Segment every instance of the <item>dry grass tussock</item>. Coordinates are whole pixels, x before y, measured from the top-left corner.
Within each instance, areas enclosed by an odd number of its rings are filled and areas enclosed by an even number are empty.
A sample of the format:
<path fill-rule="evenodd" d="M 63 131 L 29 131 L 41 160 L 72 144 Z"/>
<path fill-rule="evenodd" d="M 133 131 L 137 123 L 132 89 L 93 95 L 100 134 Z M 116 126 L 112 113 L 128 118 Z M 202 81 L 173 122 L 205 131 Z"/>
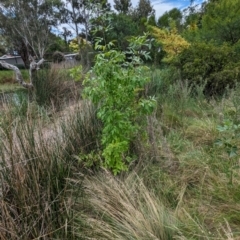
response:
<path fill-rule="evenodd" d="M 129 175 L 126 179 L 122 180 L 112 176 L 111 174 L 106 171 L 85 180 L 84 185 L 94 216 L 89 215 L 86 220 L 91 228 L 88 233 L 85 234 L 86 239 L 119 239 L 158 240 L 156 239 L 162 240 L 173 239 L 177 232 L 178 221 L 171 210 L 166 208 L 162 199 L 156 197 L 144 184 L 141 178 L 134 172 Z"/>
<path fill-rule="evenodd" d="M 175 210 L 168 207 L 165 201 L 165 196 L 160 197 L 149 190 L 137 174 L 133 173 L 124 180 L 113 177 L 110 173 L 105 172 L 93 177 L 86 179 L 83 185 L 87 192 L 88 202 L 88 210 L 84 218 L 86 225 L 76 227 L 78 235 L 81 239 L 131 239 L 135 240 L 140 239 L 174 239 L 183 240 L 192 239 L 215 240 L 235 240 L 239 239 L 239 231 L 231 224 L 227 218 L 220 219 L 216 214 L 215 209 L 211 210 L 214 206 L 209 206 L 210 195 L 208 199 L 199 199 L 196 201 L 189 196 L 187 185 L 184 186 L 179 190 L 178 203 Z"/>
<path fill-rule="evenodd" d="M 5 106 L 5 113 L 0 124 L 0 133 L 1 137 L 0 142 L 0 174 L 1 180 L 0 195 L 1 199 L 0 206 L 0 239 L 24 239 L 74 239 L 71 222 L 73 217 L 72 207 L 76 199 L 73 195 L 73 190 L 67 179 L 71 178 L 78 165 L 72 155 L 80 153 L 79 144 L 84 149 L 85 144 L 90 148 L 93 143 L 94 136 L 90 139 L 92 133 L 91 128 L 94 121 L 94 111 L 89 104 L 81 102 L 74 105 L 61 112 L 57 112 L 54 119 L 46 118 L 37 111 L 35 116 L 30 113 L 30 104 L 27 104 L 26 109 L 20 113 L 10 104 Z M 78 187 L 78 189 L 74 189 L 74 194 L 81 196 L 82 188 Z"/>
<path fill-rule="evenodd" d="M 70 166 L 65 159 L 64 153 L 61 148 L 62 144 L 55 138 L 55 143 L 50 144 L 43 137 L 38 125 L 28 122 L 28 125 L 24 124 L 20 124 L 13 129 L 9 128 L 4 130 L 4 136 L 1 140 L 0 155 L 1 153 L 1 167 L 0 171 L 1 177 L 1 188 L 0 217 L 1 239 L 33 239 L 37 237 L 44 239 L 50 239 L 55 235 L 54 231 L 58 231 L 60 236 L 64 235 L 65 229 L 64 223 L 67 218 L 66 212 L 70 211 L 71 204 L 67 205 L 65 203 L 71 195 L 67 196 L 71 192 L 68 192 L 68 185 L 65 179 L 69 176 Z"/>
<path fill-rule="evenodd" d="M 79 87 L 75 81 L 71 78 L 67 70 L 62 69 L 62 71 L 54 66 L 49 69 L 43 69 L 37 72 L 33 83 L 34 85 L 34 90 L 33 97 L 38 105 L 46 107 L 54 107 L 55 110 L 60 110 L 68 106 L 69 103 L 80 99 L 80 92 Z"/>

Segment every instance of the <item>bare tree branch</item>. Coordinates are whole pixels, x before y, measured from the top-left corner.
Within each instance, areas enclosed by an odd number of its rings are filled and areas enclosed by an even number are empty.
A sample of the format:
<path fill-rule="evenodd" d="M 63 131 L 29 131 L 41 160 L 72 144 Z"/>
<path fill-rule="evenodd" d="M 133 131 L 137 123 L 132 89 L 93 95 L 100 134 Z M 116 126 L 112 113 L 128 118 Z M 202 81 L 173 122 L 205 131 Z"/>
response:
<path fill-rule="evenodd" d="M 44 61 L 43 57 L 39 62 L 36 62 L 34 58 L 31 56 L 29 57 L 30 63 L 29 75 L 30 79 L 30 84 L 32 84 L 33 72 L 34 72 L 40 69 L 40 66 Z"/>
<path fill-rule="evenodd" d="M 4 61 L 0 61 L 0 65 L 5 68 L 8 69 L 13 70 L 15 72 L 16 80 L 17 82 L 18 80 L 19 84 L 26 88 L 31 89 L 33 88 L 32 80 L 33 72 L 38 70 L 40 69 L 40 65 L 44 62 L 44 59 L 42 59 L 38 62 L 35 62 L 34 58 L 32 57 L 30 57 L 31 64 L 30 65 L 29 73 L 30 79 L 30 83 L 26 83 L 23 79 L 21 72 L 18 67 L 15 66 Z"/>
<path fill-rule="evenodd" d="M 15 72 L 16 80 L 17 81 L 24 87 L 27 88 L 33 88 L 33 87 L 32 83 L 29 83 L 29 84 L 25 82 L 24 81 L 22 75 L 20 71 L 16 66 L 9 64 L 4 61 L 0 61 L 0 63 L 4 68 L 12 70 Z"/>

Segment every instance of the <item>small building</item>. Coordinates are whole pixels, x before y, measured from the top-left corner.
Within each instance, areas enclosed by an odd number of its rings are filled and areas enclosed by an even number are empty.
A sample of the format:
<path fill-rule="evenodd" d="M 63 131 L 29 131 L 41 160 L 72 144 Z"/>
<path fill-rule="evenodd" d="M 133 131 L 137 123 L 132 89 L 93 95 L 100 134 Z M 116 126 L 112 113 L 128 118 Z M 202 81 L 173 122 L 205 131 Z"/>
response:
<path fill-rule="evenodd" d="M 79 53 L 72 53 L 70 54 L 66 54 L 64 55 L 65 61 L 64 61 L 61 63 L 60 63 L 62 67 L 67 68 L 71 68 L 75 66 L 77 64 L 76 57 L 78 54 Z"/>
<path fill-rule="evenodd" d="M 4 56 L 0 57 L 0 61 L 4 61 L 10 64 L 19 66 L 23 66 L 25 65 L 21 57 L 21 56 L 6 55 L 2 55 Z"/>
<path fill-rule="evenodd" d="M 64 56 L 66 61 L 74 61 L 75 63 L 76 59 L 76 56 L 79 54 L 77 53 L 74 53 L 70 54 L 65 54 Z"/>

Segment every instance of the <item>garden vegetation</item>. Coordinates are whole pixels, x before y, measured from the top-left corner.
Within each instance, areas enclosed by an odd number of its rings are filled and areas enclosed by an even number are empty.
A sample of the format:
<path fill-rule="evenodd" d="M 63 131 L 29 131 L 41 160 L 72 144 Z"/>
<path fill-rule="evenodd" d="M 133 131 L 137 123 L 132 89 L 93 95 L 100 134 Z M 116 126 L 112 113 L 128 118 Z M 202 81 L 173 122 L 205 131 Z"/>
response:
<path fill-rule="evenodd" d="M 115 1 L 117 13 L 107 11 L 99 17 L 93 18 L 87 32 L 92 43 L 87 55 L 82 54 L 80 45 L 78 50 L 82 60 L 69 70 L 61 64 L 50 64 L 34 73 L 31 89 L 20 87 L 15 91 L 1 93 L 0 108 L 0 239 L 27 240 L 31 239 L 162 240 L 200 240 L 240 240 L 240 164 L 239 159 L 240 135 L 239 28 L 240 15 L 235 13 L 240 6 L 238 1 L 215 0 L 202 4 L 201 8 L 191 5 L 183 21 L 184 12 L 174 9 L 164 14 L 158 21 L 154 21 L 152 8 L 146 13 L 141 8 L 131 9 L 130 1 Z M 13 78 L 7 71 L 0 71 L 6 77 L 0 81 L 1 86 L 10 82 L 7 78 Z M 53 49 L 58 62 L 64 56 L 58 49 Z M 127 24 L 132 31 L 121 31 Z M 28 81 L 26 71 L 21 70 L 22 75 Z M 149 3 L 142 0 L 140 6 Z M 94 60 L 88 61 L 90 54 Z M 136 30 L 136 21 L 140 24 Z"/>

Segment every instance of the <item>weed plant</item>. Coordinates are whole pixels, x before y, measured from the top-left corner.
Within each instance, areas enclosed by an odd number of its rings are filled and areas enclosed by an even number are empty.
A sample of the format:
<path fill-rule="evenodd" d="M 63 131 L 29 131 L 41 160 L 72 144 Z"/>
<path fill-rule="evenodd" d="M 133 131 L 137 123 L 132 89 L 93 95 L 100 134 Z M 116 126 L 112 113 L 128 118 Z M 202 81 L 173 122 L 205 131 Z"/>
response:
<path fill-rule="evenodd" d="M 142 119 L 146 116 L 152 113 L 155 108 L 156 104 L 155 98 L 150 96 L 147 98 L 141 94 L 149 80 L 148 68 L 144 66 L 141 58 L 149 59 L 149 53 L 140 49 L 144 47 L 150 48 L 150 44 L 147 33 L 146 35 L 129 39 L 129 48 L 127 52 L 122 52 L 112 49 L 114 43 L 105 44 L 103 39 L 97 39 L 96 48 L 102 52 L 97 55 L 95 65 L 90 73 L 86 78 L 83 83 L 85 87 L 83 92 L 85 97 L 94 103 L 98 107 L 97 112 L 97 117 L 103 122 L 103 128 L 101 136 L 101 143 L 103 147 L 102 155 L 104 160 L 104 166 L 109 169 L 115 174 L 128 170 L 128 166 L 132 161 L 132 156 L 128 154 L 131 142 L 141 130 L 137 120 Z M 131 54 L 131 58 L 129 62 L 126 61 L 127 54 Z"/>

